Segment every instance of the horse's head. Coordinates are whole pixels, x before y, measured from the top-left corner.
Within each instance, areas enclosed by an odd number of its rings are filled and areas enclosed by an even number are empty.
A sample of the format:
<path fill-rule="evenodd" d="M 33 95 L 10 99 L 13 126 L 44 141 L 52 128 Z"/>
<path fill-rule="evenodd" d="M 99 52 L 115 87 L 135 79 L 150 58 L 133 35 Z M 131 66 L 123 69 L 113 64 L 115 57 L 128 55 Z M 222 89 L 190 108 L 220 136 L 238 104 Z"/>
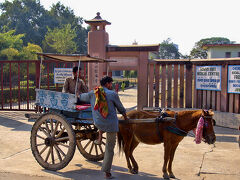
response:
<path fill-rule="evenodd" d="M 215 120 L 213 118 L 214 113 L 211 109 L 209 110 L 202 110 L 202 116 L 204 120 L 203 131 L 203 137 L 205 142 L 209 144 L 213 144 L 216 140 L 216 138 L 213 126 L 216 124 Z"/>

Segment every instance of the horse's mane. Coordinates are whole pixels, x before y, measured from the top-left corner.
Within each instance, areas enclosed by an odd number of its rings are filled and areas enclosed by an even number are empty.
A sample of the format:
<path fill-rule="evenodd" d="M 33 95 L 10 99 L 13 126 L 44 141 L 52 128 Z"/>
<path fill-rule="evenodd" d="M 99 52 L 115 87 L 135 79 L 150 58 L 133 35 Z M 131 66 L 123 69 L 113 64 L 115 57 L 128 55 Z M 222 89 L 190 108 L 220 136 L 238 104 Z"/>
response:
<path fill-rule="evenodd" d="M 132 111 L 127 112 L 127 116 L 131 119 L 136 119 L 151 118 L 158 117 L 160 113 L 158 112 L 154 112 L 139 110 L 141 111 L 136 110 L 132 110 Z"/>

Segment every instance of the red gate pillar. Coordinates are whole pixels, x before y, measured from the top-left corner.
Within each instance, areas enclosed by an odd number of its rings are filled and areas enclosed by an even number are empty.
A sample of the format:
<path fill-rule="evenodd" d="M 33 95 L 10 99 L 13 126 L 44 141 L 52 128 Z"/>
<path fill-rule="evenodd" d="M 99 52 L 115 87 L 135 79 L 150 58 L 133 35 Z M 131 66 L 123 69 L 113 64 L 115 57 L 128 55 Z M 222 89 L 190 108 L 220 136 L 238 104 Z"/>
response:
<path fill-rule="evenodd" d="M 147 107 L 148 105 L 148 71 L 148 52 L 140 52 L 139 58 L 138 73 L 138 86 L 137 103 L 137 109 L 140 110 L 144 107 Z"/>
<path fill-rule="evenodd" d="M 100 13 L 97 13 L 97 15 L 94 19 L 85 21 L 85 22 L 91 26 L 91 30 L 88 34 L 88 53 L 90 56 L 102 58 L 106 59 L 106 46 L 108 45 L 109 41 L 108 33 L 104 30 L 106 25 L 110 25 L 111 23 L 101 18 Z M 99 81 L 105 74 L 106 76 L 107 69 L 107 65 L 104 63 L 89 63 L 88 68 L 88 85 L 90 90 L 99 85 Z"/>

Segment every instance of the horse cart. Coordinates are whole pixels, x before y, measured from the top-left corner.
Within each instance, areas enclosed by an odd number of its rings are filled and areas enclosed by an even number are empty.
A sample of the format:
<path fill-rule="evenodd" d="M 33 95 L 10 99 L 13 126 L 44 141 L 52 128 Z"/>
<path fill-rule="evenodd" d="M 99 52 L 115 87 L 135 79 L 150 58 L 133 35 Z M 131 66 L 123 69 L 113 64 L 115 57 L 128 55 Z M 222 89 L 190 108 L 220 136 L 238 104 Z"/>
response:
<path fill-rule="evenodd" d="M 93 124 L 90 104 L 76 105 L 76 93 L 72 94 L 42 89 L 36 89 L 36 105 L 47 111 L 37 114 L 38 117 L 32 127 L 30 140 L 32 153 L 38 163 L 45 169 L 56 171 L 66 167 L 73 157 L 76 147 L 85 158 L 91 161 L 99 161 L 104 158 L 105 144 L 105 137 L 103 137 L 103 141 L 101 145 L 98 145 L 94 143 L 98 135 L 98 130 Z M 107 60 L 83 55 L 60 55 L 44 53 L 39 53 L 40 56 L 62 61 L 73 62 L 79 61 L 78 62 L 80 68 L 80 62 L 97 63 L 105 63 L 111 61 Z M 41 68 L 43 58 L 41 58 Z M 31 118 L 31 115 L 25 116 Z M 39 86 L 40 87 L 41 80 L 40 79 Z"/>

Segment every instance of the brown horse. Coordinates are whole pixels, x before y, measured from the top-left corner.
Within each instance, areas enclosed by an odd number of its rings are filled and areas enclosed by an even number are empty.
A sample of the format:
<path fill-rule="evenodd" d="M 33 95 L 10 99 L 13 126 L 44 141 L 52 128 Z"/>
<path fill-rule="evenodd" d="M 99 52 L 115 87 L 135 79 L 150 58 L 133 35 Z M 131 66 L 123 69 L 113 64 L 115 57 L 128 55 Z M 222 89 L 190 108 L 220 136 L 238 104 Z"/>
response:
<path fill-rule="evenodd" d="M 213 144 L 215 142 L 216 138 L 213 127 L 213 121 L 212 117 L 215 113 L 211 110 L 206 111 L 204 110 L 199 110 L 181 111 L 177 113 L 173 111 L 167 111 L 167 113 L 172 117 L 176 118 L 175 122 L 164 122 L 158 123 L 154 122 L 140 123 L 131 123 L 131 121 L 128 123 L 119 123 L 118 141 L 119 149 L 124 151 L 126 158 L 129 171 L 134 174 L 138 173 L 138 165 L 133 156 L 133 152 L 140 142 L 147 144 L 153 145 L 155 144 L 164 143 L 164 162 L 162 170 L 163 171 L 163 175 L 164 179 L 175 178 L 175 177 L 172 171 L 172 162 L 174 158 L 175 151 L 179 143 L 183 140 L 184 136 L 186 136 L 188 132 L 196 128 L 198 121 L 202 116 L 204 120 L 203 135 L 203 140 L 209 144 Z M 138 119 L 155 118 L 159 116 L 159 112 L 155 112 L 139 111 L 134 110 L 127 113 L 127 116 L 131 119 Z M 170 127 L 171 129 L 167 128 Z"/>

